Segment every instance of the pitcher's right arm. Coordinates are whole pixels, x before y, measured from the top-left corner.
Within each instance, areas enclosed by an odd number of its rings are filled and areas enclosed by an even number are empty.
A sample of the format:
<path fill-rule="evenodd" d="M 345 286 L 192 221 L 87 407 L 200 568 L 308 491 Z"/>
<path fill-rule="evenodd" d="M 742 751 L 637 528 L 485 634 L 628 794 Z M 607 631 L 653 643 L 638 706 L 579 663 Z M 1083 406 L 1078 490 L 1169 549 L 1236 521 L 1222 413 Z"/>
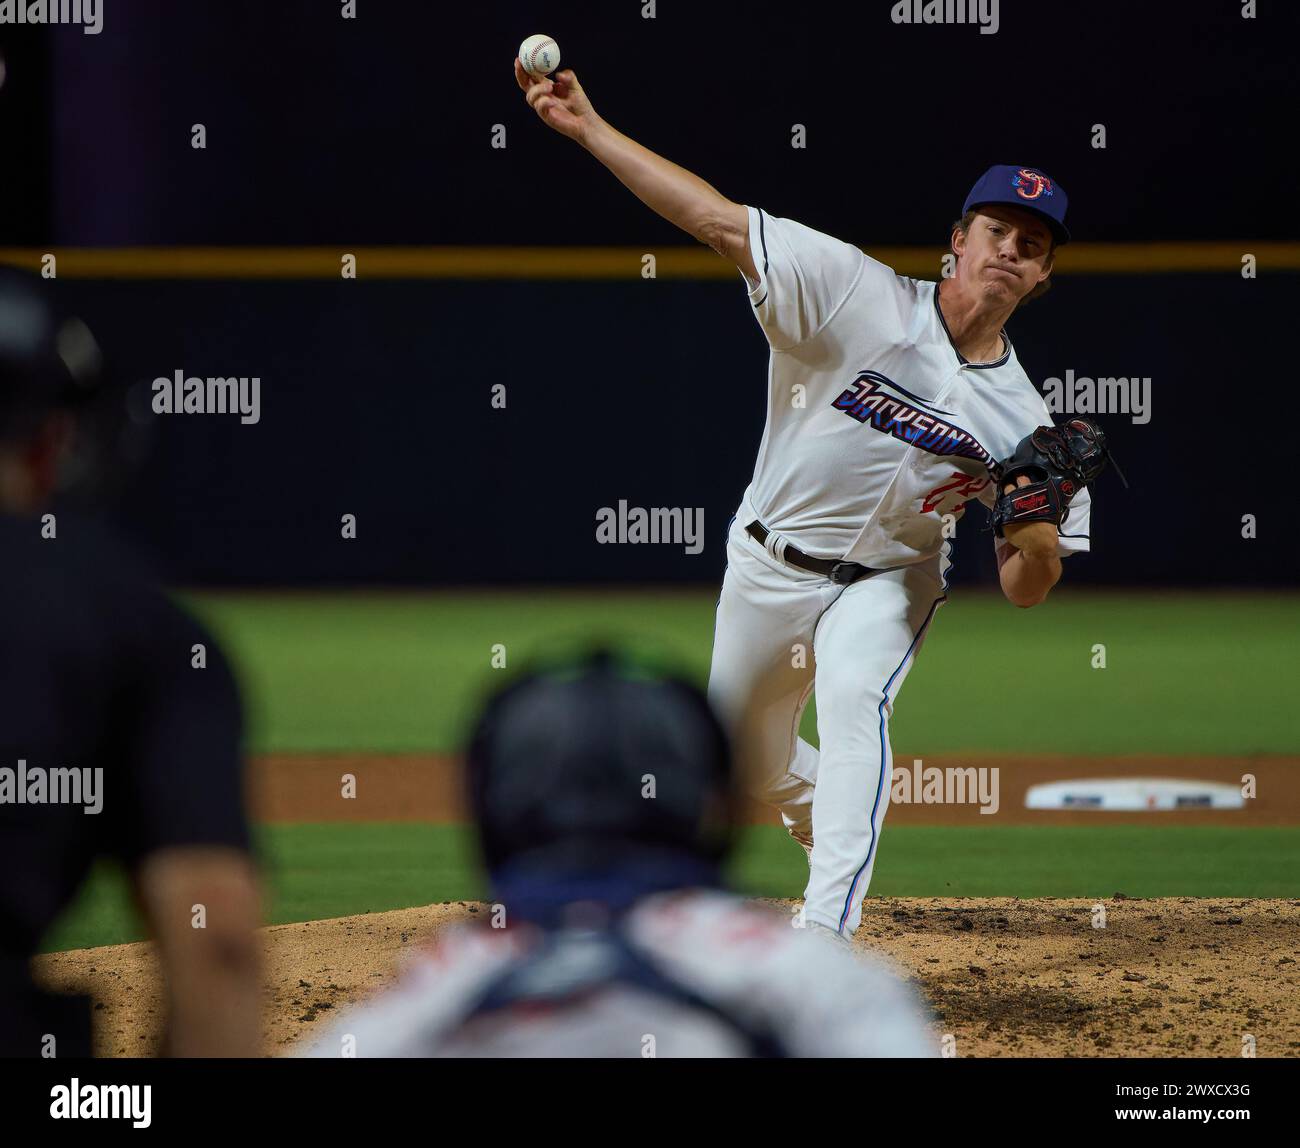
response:
<path fill-rule="evenodd" d="M 514 65 L 516 78 L 530 105 L 548 126 L 581 144 L 652 210 L 734 263 L 752 284 L 759 279 L 750 247 L 748 208 L 731 201 L 699 177 L 632 140 L 607 124 L 595 111 L 572 70 L 566 69 L 552 77 L 531 77 L 516 58 Z"/>

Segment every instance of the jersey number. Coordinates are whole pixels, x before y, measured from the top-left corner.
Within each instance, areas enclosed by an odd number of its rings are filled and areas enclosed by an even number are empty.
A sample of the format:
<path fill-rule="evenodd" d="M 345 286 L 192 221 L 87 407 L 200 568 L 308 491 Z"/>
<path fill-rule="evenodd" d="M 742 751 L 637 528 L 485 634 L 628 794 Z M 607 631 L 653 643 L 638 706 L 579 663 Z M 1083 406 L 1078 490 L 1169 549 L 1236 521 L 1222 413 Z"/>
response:
<path fill-rule="evenodd" d="M 928 513 L 936 509 L 948 492 L 955 492 L 959 497 L 959 502 L 964 502 L 982 491 L 991 481 L 987 478 L 973 477 L 957 470 L 947 482 L 935 488 L 926 495 L 922 505 L 922 513 Z"/>

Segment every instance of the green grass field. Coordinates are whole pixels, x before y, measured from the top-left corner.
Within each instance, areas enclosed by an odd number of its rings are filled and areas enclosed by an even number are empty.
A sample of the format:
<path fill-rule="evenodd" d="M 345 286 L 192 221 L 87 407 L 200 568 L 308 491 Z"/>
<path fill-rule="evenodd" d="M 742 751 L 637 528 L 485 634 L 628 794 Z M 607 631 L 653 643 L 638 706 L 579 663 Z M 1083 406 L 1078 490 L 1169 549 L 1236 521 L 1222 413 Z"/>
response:
<path fill-rule="evenodd" d="M 895 709 L 893 740 L 935 753 L 961 750 L 1123 753 L 1251 754 L 1300 752 L 1300 734 L 1292 700 L 1300 671 L 1300 595 L 1106 594 L 1062 591 L 1041 608 L 1019 611 L 994 594 L 962 592 L 941 609 Z M 187 599 L 215 631 L 241 668 L 248 697 L 253 750 L 454 750 L 471 705 L 502 673 L 490 667 L 494 645 L 505 645 L 510 670 L 564 642 L 609 637 L 667 657 L 705 681 L 711 645 L 716 592 L 599 594 L 549 590 L 530 593 L 203 595 Z M 1037 703 L 1008 717 L 1006 688 L 1032 680 Z M 1092 669 L 1093 646 L 1105 646 L 1106 669 Z"/>
<path fill-rule="evenodd" d="M 1048 896 L 1099 899 L 1121 892 L 1133 898 L 1176 895 L 1292 897 L 1297 891 L 1296 860 L 1300 853 L 1300 829 L 1249 829 L 1206 827 L 1017 827 L 961 828 L 903 826 L 885 831 L 870 892 L 886 896 Z M 403 824 L 321 824 L 266 827 L 260 837 L 268 889 L 267 922 L 274 924 L 388 910 L 441 901 L 479 899 L 487 894 L 475 864 L 469 831 L 459 826 Z M 48 951 L 138 940 L 143 936 L 120 874 L 106 866 L 88 882 L 79 901 L 45 941 Z M 731 872 L 736 885 L 753 895 L 800 897 L 808 871 L 803 854 L 778 827 L 747 829 L 739 844 Z"/>
<path fill-rule="evenodd" d="M 1069 592 L 1032 611 L 1018 611 L 991 594 L 961 592 L 942 609 L 898 703 L 892 729 L 895 744 L 935 753 L 952 751 L 1195 755 L 1300 754 L 1293 688 L 1300 677 L 1300 596 L 1163 593 L 1143 595 Z M 477 699 L 505 675 L 491 666 L 494 646 L 505 645 L 510 671 L 562 644 L 609 638 L 665 659 L 706 680 L 716 592 L 601 593 L 547 590 L 530 593 L 341 594 L 202 594 L 185 599 L 213 629 L 239 670 L 248 707 L 251 751 L 455 751 Z M 1300 830 L 1169 826 L 886 827 L 871 893 L 906 896 L 1293 896 L 1300 894 Z M 268 881 L 268 921 L 279 923 L 483 896 L 466 830 L 442 825 L 338 825 L 263 826 L 260 846 Z M 48 950 L 136 940 L 140 935 L 119 875 L 101 869 L 45 943 Z M 778 829 L 747 831 L 734 861 L 737 884 L 755 895 L 798 896 L 807 870 L 801 853 Z M 1036 703 L 1011 715 L 1007 690 L 1031 685 Z M 1105 646 L 1106 669 L 1091 668 L 1096 645 Z"/>

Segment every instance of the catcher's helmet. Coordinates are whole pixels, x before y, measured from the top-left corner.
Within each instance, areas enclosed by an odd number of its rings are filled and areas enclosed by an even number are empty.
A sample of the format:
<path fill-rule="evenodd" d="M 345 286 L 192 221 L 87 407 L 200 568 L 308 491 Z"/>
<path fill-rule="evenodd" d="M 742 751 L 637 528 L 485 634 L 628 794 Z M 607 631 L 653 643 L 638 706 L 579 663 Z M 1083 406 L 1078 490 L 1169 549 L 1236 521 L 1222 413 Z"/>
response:
<path fill-rule="evenodd" d="M 633 861 L 647 854 L 680 853 L 708 862 L 720 861 L 729 848 L 733 818 L 731 756 L 725 732 L 700 690 L 683 680 L 647 669 L 602 648 L 572 661 L 527 673 L 490 700 L 473 733 L 467 756 L 468 795 L 489 873 L 512 861 L 543 869 L 595 869 Z"/>
<path fill-rule="evenodd" d="M 22 440 L 31 434 L 52 411 L 79 403 L 95 391 L 100 377 L 100 352 L 87 326 L 77 318 L 60 315 L 52 302 L 50 288 L 34 275 L 11 268 L 0 268 L 0 441 Z"/>

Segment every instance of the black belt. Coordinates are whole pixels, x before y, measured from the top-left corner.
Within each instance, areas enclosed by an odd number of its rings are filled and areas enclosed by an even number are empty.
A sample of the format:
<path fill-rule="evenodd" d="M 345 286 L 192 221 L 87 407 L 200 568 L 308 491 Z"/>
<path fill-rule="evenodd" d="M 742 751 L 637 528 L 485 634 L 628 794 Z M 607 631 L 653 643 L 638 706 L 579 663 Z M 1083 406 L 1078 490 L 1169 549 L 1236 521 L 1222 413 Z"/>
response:
<path fill-rule="evenodd" d="M 809 572 L 823 576 L 838 584 L 848 585 L 866 576 L 883 572 L 855 562 L 815 558 L 805 554 L 787 543 L 784 552 L 784 560 L 791 565 Z M 746 526 L 747 533 L 764 546 L 770 533 L 759 521 L 755 520 Z"/>

